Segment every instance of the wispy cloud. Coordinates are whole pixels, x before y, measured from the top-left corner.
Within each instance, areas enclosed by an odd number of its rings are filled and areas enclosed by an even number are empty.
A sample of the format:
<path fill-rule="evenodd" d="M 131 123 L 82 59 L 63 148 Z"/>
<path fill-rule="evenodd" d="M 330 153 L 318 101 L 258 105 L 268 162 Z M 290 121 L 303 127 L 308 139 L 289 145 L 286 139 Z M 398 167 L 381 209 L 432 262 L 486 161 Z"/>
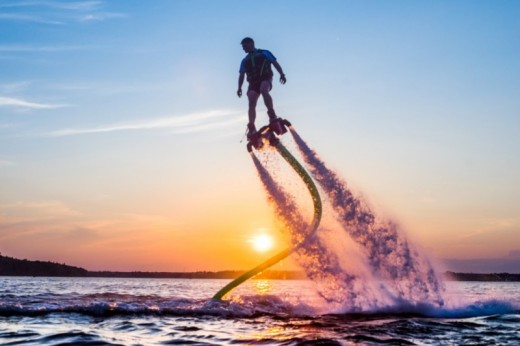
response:
<path fill-rule="evenodd" d="M 46 2 L 49 6 L 59 8 L 70 10 L 81 10 L 85 11 L 94 10 L 98 9 L 102 7 L 104 3 L 103 1 L 76 1 L 72 2 Z"/>
<path fill-rule="evenodd" d="M 15 1 L 0 3 L 0 8 L 5 10 L 0 15 L 0 20 L 4 20 L 47 24 L 62 25 L 71 22 L 84 22 L 101 21 L 116 18 L 126 17 L 125 14 L 107 11 L 104 10 L 105 5 L 105 1 L 65 1 L 61 2 L 55 1 Z"/>
<path fill-rule="evenodd" d="M 150 92 L 155 91 L 160 91 L 169 85 L 157 83 L 152 84 L 138 83 L 140 84 L 134 83 L 102 82 L 73 82 L 71 83 L 55 83 L 46 85 L 46 88 L 56 90 L 60 92 L 71 92 L 75 93 L 79 92 L 84 93 L 86 92 L 104 96 L 121 94 Z"/>
<path fill-rule="evenodd" d="M 216 130 L 229 127 L 239 124 L 245 125 L 246 116 L 239 116 L 228 120 L 223 121 L 206 123 L 198 125 L 194 125 L 182 127 L 175 128 L 173 132 L 178 134 L 189 133 L 204 132 L 209 131 Z"/>
<path fill-rule="evenodd" d="M 14 107 L 26 109 L 35 109 L 33 110 L 42 109 L 53 109 L 66 107 L 69 105 L 57 104 L 49 104 L 32 102 L 17 98 L 7 97 L 0 97 L 0 107 Z"/>
<path fill-rule="evenodd" d="M 507 257 L 512 258 L 519 258 L 520 260 L 520 249 L 513 249 L 515 250 L 510 250 Z"/>
<path fill-rule="evenodd" d="M 34 0 L 32 1 L 15 1 L 0 3 L 0 8 L 38 7 L 47 7 L 59 9 L 72 10 L 93 10 L 97 9 L 101 7 L 103 3 L 102 1 L 69 1 L 65 2 L 51 1 Z"/>
<path fill-rule="evenodd" d="M 13 166 L 14 164 L 14 162 L 6 160 L 1 160 L 0 158 L 0 168 L 3 167 Z"/>
<path fill-rule="evenodd" d="M 38 15 L 27 14 L 7 13 L 1 13 L 0 16 L 0 20 L 17 21 L 24 22 L 28 22 L 44 24 L 52 24 L 56 25 L 63 24 L 63 22 L 61 21 L 49 19 Z"/>
<path fill-rule="evenodd" d="M 0 129 L 7 129 L 13 127 L 13 124 L 11 123 L 0 123 Z"/>
<path fill-rule="evenodd" d="M 0 204 L 0 210 L 1 210 L 4 223 L 12 223 L 29 222 L 49 220 L 62 220 L 66 218 L 75 217 L 81 215 L 79 212 L 73 209 L 63 202 L 54 200 L 49 201 L 29 202 L 19 202 L 4 204 Z"/>
<path fill-rule="evenodd" d="M 0 45 L 0 52 L 15 53 L 22 52 L 41 52 L 46 53 L 61 52 L 72 51 L 85 50 L 93 47 L 81 45 L 61 45 L 51 46 L 29 45 Z"/>
<path fill-rule="evenodd" d="M 31 82 L 27 81 L 20 81 L 16 82 L 0 84 L 0 92 L 6 94 L 18 92 L 25 90 L 31 85 Z"/>
<path fill-rule="evenodd" d="M 122 18 L 127 16 L 125 15 L 120 13 L 106 12 L 100 12 L 98 13 L 92 13 L 83 15 L 78 17 L 77 19 L 82 22 L 86 22 L 101 21 L 107 20 L 115 18 Z"/>
<path fill-rule="evenodd" d="M 166 117 L 129 122 L 125 123 L 109 124 L 97 127 L 81 128 L 71 128 L 58 130 L 46 133 L 45 136 L 50 137 L 60 137 L 89 134 L 104 133 L 135 130 L 149 130 L 166 129 L 173 130 L 174 133 L 188 133 L 208 131 L 215 129 L 234 125 L 240 121 L 244 121 L 245 117 L 242 112 L 225 110 L 214 110 L 205 112 L 195 113 L 179 116 Z"/>

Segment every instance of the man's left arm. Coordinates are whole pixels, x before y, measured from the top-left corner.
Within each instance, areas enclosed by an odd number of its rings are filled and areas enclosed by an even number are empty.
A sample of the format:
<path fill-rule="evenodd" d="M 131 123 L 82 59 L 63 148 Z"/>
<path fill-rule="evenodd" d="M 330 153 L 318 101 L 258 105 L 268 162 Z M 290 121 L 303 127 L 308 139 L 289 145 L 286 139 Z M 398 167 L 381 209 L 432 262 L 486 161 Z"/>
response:
<path fill-rule="evenodd" d="M 280 82 L 281 84 L 285 84 L 286 82 L 286 78 L 282 68 L 275 57 L 270 51 L 266 50 L 262 51 L 276 69 L 280 75 Z"/>
<path fill-rule="evenodd" d="M 286 82 L 286 77 L 284 73 L 283 74 L 283 70 L 279 63 L 276 60 L 272 62 L 273 65 L 276 69 L 280 75 L 280 82 L 281 84 L 285 84 Z"/>

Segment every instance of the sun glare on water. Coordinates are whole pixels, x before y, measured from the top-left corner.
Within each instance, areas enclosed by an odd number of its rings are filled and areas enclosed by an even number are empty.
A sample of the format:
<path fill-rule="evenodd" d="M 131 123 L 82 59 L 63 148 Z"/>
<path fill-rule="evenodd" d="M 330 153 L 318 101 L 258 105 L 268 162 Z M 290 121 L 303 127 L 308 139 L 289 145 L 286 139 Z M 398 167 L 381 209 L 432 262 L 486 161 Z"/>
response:
<path fill-rule="evenodd" d="M 258 252 L 264 252 L 268 251 L 273 247 L 274 243 L 273 239 L 270 235 L 264 233 L 253 236 L 250 241 L 254 249 Z"/>

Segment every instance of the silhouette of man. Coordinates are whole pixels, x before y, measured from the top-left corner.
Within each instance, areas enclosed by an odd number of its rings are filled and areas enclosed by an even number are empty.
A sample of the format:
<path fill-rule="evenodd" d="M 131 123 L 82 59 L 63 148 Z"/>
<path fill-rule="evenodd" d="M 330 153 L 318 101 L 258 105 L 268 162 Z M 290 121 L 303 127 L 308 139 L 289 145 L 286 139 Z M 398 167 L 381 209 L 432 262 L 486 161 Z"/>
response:
<path fill-rule="evenodd" d="M 256 107 L 259 96 L 262 95 L 266 107 L 270 122 L 274 121 L 277 117 L 273 107 L 273 100 L 269 93 L 272 88 L 273 73 L 271 69 L 271 64 L 274 66 L 280 75 L 280 84 L 286 84 L 286 78 L 280 65 L 274 56 L 270 51 L 255 48 L 254 39 L 247 37 L 241 41 L 242 48 L 247 54 L 241 63 L 239 72 L 238 87 L 237 93 L 238 97 L 242 97 L 242 87 L 245 75 L 247 75 L 247 80 L 249 84 L 247 93 L 249 104 L 248 114 L 249 122 L 247 126 L 248 130 L 248 139 L 256 133 L 255 121 L 256 117 Z"/>

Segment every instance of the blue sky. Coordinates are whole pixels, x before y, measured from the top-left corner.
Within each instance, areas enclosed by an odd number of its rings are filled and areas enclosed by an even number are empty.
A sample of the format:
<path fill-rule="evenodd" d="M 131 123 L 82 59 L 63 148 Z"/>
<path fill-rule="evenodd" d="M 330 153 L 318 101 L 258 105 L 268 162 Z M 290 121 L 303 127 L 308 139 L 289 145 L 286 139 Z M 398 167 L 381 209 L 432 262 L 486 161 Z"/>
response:
<path fill-rule="evenodd" d="M 62 261 L 95 269 L 223 269 L 235 265 L 207 247 L 195 254 L 171 255 L 180 247 L 189 248 L 201 240 L 221 242 L 222 249 L 238 247 L 244 236 L 258 228 L 273 228 L 273 217 L 241 139 L 245 130 L 247 101 L 236 97 L 239 64 L 244 54 L 239 43 L 244 36 L 254 37 L 258 47 L 271 50 L 283 67 L 289 81 L 283 86 L 276 82 L 272 93 L 278 114 L 289 119 L 312 147 L 382 214 L 396 219 L 417 242 L 438 258 L 518 260 L 520 245 L 520 39 L 520 4 L 516 1 L 155 1 L 20 1 L 0 1 L 0 252 L 19 257 Z M 265 108 L 260 103 L 258 121 L 266 121 Z M 153 261 L 145 255 L 151 249 L 158 249 Z M 255 258 L 243 260 L 239 266 L 255 263 Z"/>

